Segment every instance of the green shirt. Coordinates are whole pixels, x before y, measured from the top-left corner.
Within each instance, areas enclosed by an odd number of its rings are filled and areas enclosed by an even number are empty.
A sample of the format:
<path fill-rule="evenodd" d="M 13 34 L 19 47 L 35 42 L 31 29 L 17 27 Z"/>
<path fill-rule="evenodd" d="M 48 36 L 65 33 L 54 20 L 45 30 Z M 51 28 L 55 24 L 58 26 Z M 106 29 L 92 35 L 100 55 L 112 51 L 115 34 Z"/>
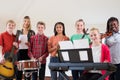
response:
<path fill-rule="evenodd" d="M 73 35 L 72 35 L 70 40 L 73 42 L 73 40 L 78 40 L 83 38 L 81 37 L 85 34 L 75 34 Z M 83 39 L 88 39 L 89 44 L 91 41 L 89 35 L 86 34 Z"/>

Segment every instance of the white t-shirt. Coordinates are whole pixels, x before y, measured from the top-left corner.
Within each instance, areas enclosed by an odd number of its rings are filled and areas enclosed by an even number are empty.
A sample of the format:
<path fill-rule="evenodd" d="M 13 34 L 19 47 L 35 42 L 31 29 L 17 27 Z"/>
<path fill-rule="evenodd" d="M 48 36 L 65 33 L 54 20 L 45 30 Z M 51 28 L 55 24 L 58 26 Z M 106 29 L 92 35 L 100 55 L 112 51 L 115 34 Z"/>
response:
<path fill-rule="evenodd" d="M 25 43 L 29 41 L 27 40 L 27 38 L 28 40 L 27 35 L 21 35 L 20 34 L 19 39 L 21 42 L 19 45 L 19 49 L 28 49 L 28 47 Z"/>
<path fill-rule="evenodd" d="M 96 62 L 99 63 L 100 62 L 101 54 L 101 45 L 99 46 L 92 47 L 92 50 L 93 60 L 95 64 Z"/>
<path fill-rule="evenodd" d="M 94 63 L 100 63 L 101 55 L 101 45 L 99 46 L 92 47 L 92 51 L 93 59 Z M 101 73 L 101 71 L 99 70 L 91 70 L 88 72 L 95 73 Z"/>

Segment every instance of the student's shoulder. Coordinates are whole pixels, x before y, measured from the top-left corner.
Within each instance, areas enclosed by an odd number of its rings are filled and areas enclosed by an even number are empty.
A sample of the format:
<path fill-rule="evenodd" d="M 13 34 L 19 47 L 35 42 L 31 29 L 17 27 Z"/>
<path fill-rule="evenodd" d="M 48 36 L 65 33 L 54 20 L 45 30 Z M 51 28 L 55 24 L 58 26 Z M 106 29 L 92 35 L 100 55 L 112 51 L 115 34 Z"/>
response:
<path fill-rule="evenodd" d="M 53 35 L 49 37 L 48 42 L 50 43 L 54 41 L 55 40 L 55 36 Z"/>
<path fill-rule="evenodd" d="M 54 40 L 56 36 L 53 35 L 49 37 L 49 40 Z"/>
<path fill-rule="evenodd" d="M 4 36 L 9 35 L 7 31 L 0 33 L 0 36 Z"/>
<path fill-rule="evenodd" d="M 73 38 L 79 35 L 77 34 L 73 34 L 73 36 L 72 34 L 70 38 Z"/>
<path fill-rule="evenodd" d="M 30 37 L 32 39 L 36 39 L 34 38 L 38 35 L 34 35 Z"/>
<path fill-rule="evenodd" d="M 78 36 L 78 34 L 74 34 L 70 37 Z"/>
<path fill-rule="evenodd" d="M 34 34 L 35 36 L 35 31 L 33 30 L 29 30 L 30 35 L 31 34 Z"/>
<path fill-rule="evenodd" d="M 108 46 L 106 44 L 102 44 L 102 48 L 107 48 L 108 50 Z"/>
<path fill-rule="evenodd" d="M 69 37 L 67 36 L 65 36 L 65 40 L 69 40 Z"/>
<path fill-rule="evenodd" d="M 34 30 L 30 29 L 29 32 L 34 32 Z"/>
<path fill-rule="evenodd" d="M 8 34 L 7 33 L 7 31 L 0 33 L 0 35 Z"/>
<path fill-rule="evenodd" d="M 55 38 L 55 36 L 53 35 L 48 38 Z"/>
<path fill-rule="evenodd" d="M 5 34 L 5 32 L 1 32 L 3 33 L 0 33 L 0 38 L 2 38 Z"/>
<path fill-rule="evenodd" d="M 48 36 L 44 35 L 42 36 L 46 39 L 48 39 Z"/>
<path fill-rule="evenodd" d="M 86 37 L 90 37 L 89 34 L 85 34 Z"/>

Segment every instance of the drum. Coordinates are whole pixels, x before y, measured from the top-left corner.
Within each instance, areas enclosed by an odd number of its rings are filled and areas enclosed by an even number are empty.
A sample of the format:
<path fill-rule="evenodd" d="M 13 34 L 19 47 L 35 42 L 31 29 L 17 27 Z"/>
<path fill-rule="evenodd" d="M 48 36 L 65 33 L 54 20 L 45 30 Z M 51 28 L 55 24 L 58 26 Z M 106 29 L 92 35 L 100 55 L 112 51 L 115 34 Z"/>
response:
<path fill-rule="evenodd" d="M 17 68 L 20 70 L 37 70 L 40 66 L 40 62 L 37 60 L 21 60 L 23 61 L 19 61 L 17 64 Z"/>

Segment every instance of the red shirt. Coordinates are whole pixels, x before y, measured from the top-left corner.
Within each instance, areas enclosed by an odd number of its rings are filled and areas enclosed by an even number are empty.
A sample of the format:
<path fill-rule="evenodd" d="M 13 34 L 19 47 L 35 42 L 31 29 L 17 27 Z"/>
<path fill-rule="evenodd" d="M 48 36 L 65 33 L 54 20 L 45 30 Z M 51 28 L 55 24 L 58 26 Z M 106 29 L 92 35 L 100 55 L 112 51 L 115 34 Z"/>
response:
<path fill-rule="evenodd" d="M 46 57 L 48 56 L 48 52 L 47 43 L 48 39 L 43 33 L 42 35 L 38 34 L 36 35 L 31 37 L 30 40 L 30 45 L 28 51 L 28 53 L 29 57 L 33 57 L 32 56 L 37 59 L 40 57 L 44 58 L 42 59 L 44 60 L 40 62 L 43 64 L 46 63 Z"/>
<path fill-rule="evenodd" d="M 5 52 L 10 52 L 12 48 L 13 44 L 13 43 L 15 40 L 15 35 L 12 34 L 11 36 L 7 31 L 0 34 L 0 46 L 4 47 L 2 49 L 2 54 L 7 53 Z"/>

